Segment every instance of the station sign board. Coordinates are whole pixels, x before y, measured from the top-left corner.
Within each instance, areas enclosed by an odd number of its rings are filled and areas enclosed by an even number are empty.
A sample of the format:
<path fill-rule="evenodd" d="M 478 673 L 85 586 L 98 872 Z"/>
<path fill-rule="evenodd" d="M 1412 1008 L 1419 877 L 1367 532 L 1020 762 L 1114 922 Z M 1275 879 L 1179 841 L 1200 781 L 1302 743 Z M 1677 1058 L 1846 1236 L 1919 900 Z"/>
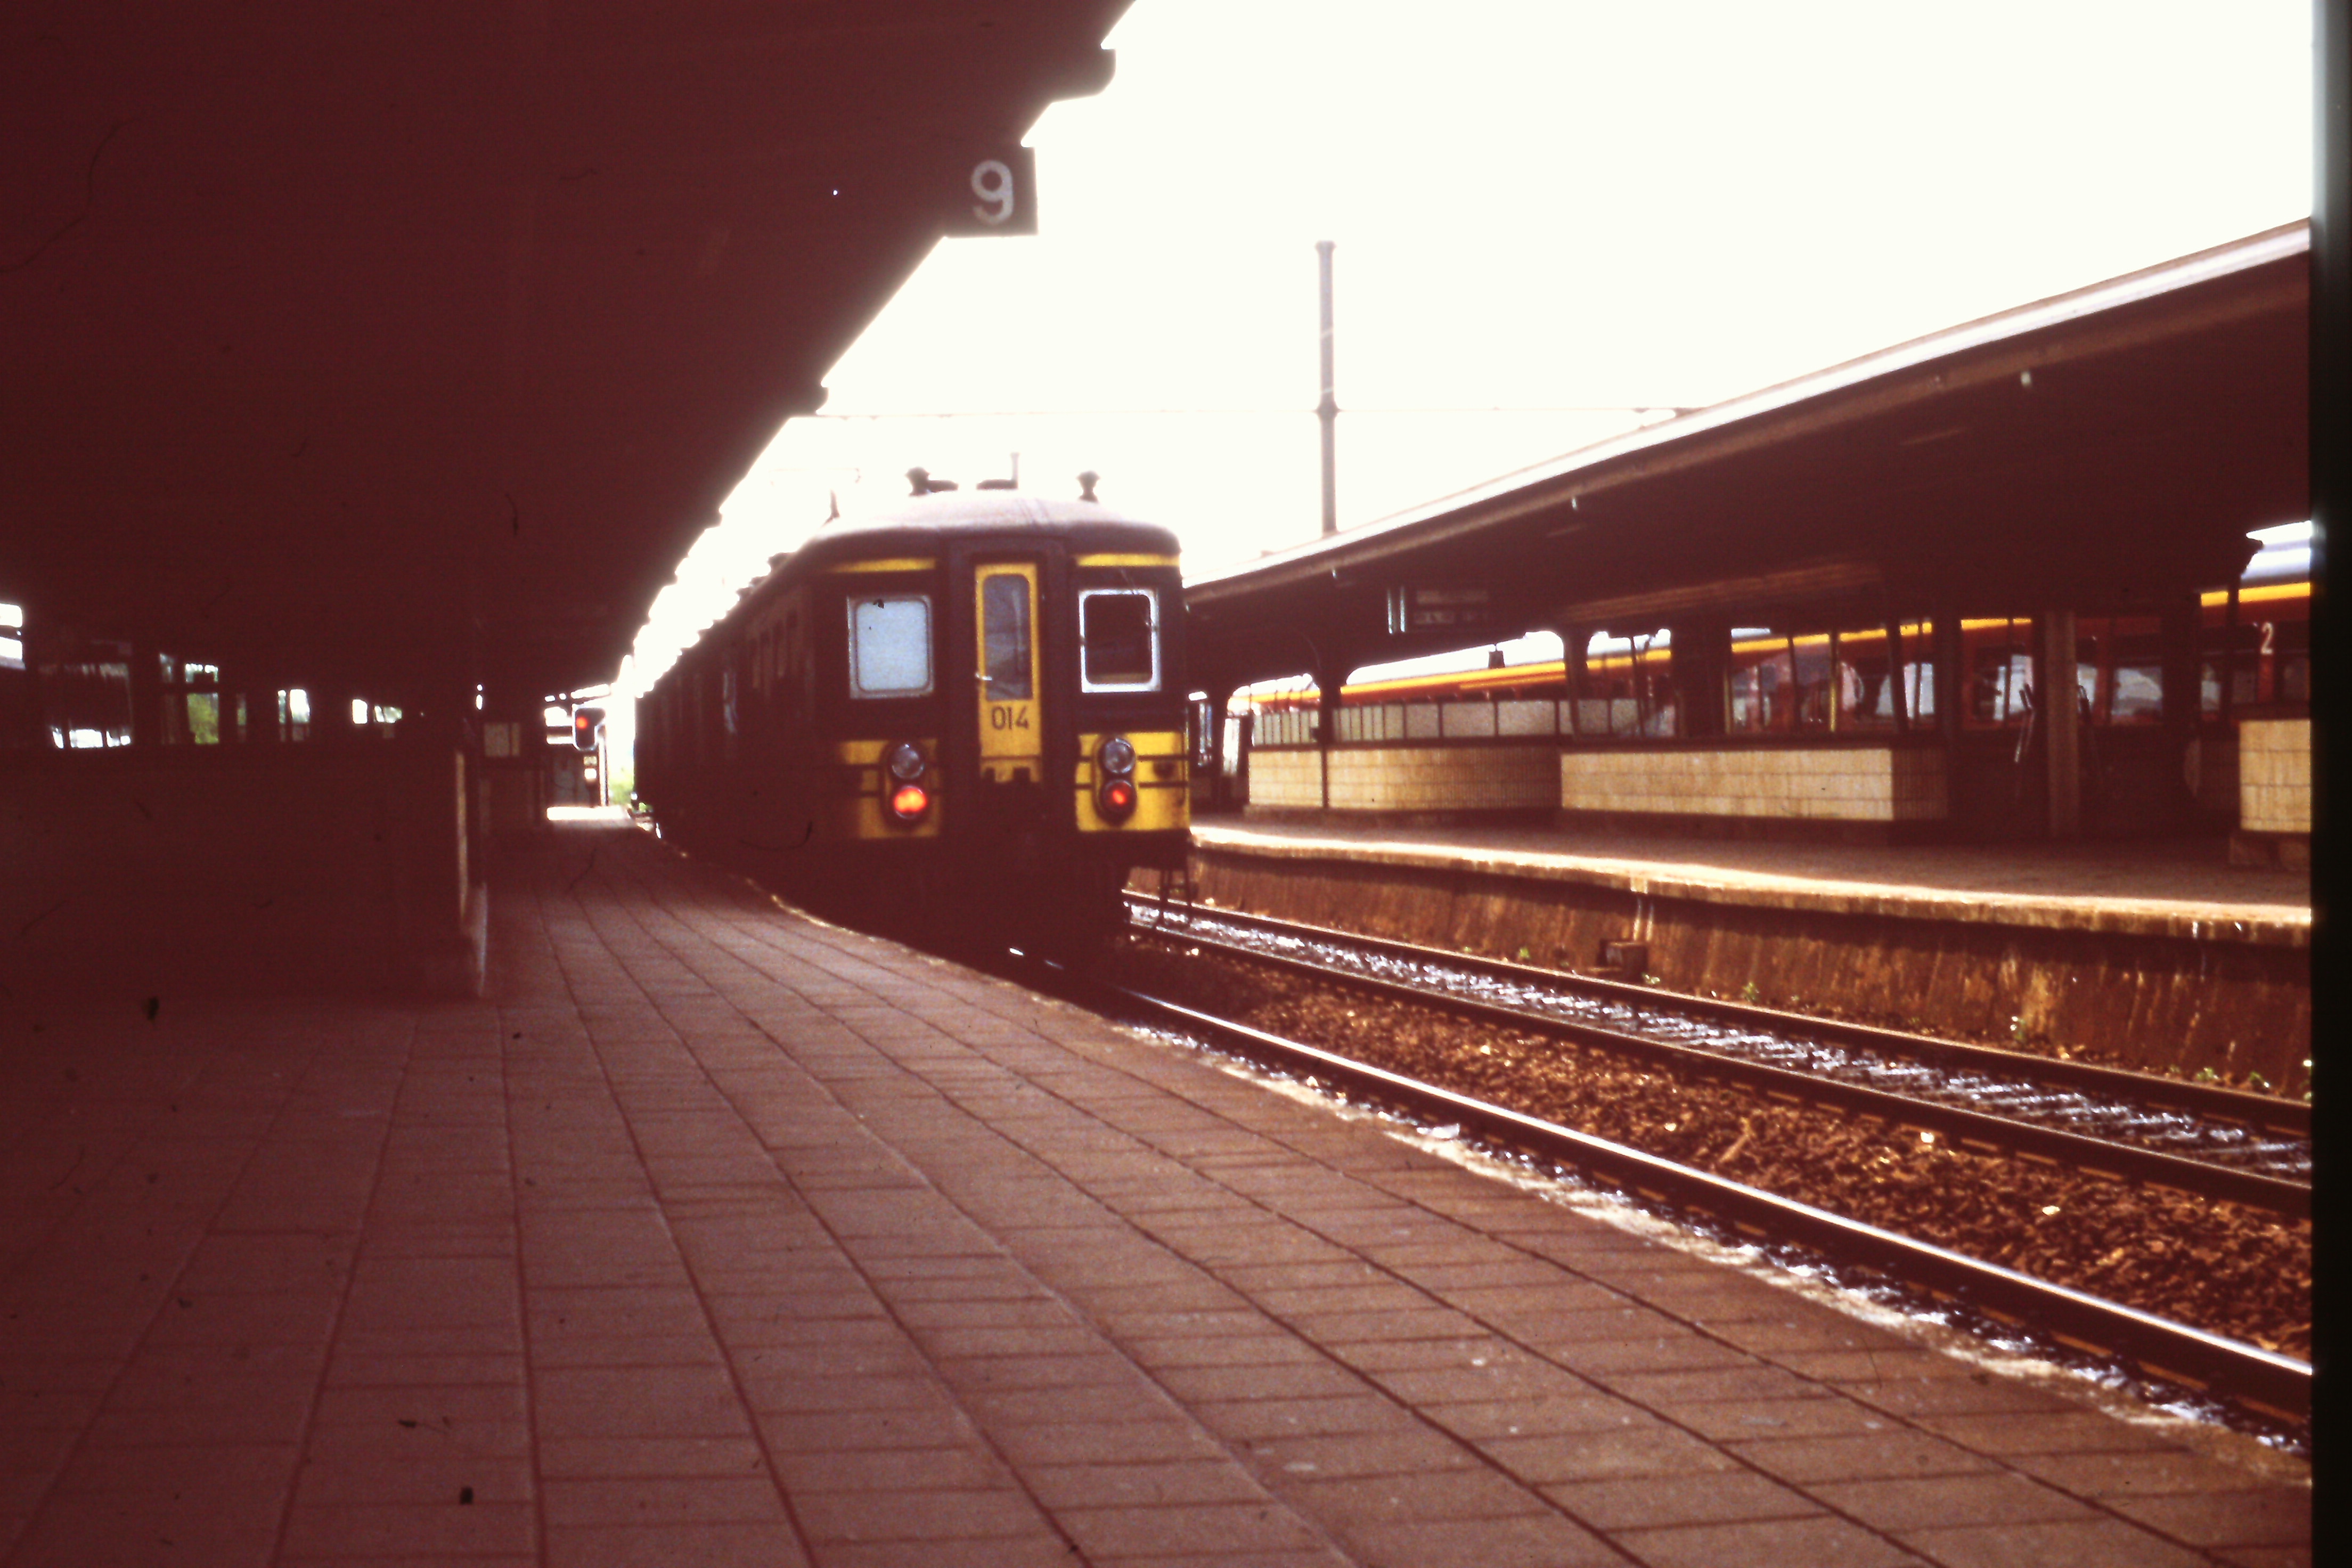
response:
<path fill-rule="evenodd" d="M 1035 161 L 1034 149 L 1012 143 L 982 150 L 960 164 L 946 195 L 944 233 L 949 237 L 1021 235 L 1033 236 L 1038 232 L 1035 201 Z"/>
<path fill-rule="evenodd" d="M 1436 631 L 1477 631 L 1497 625 L 1497 613 L 1489 588 L 1484 585 L 1457 584 L 1454 585 L 1396 585 L 1388 589 L 1388 632 L 1393 636 Z"/>

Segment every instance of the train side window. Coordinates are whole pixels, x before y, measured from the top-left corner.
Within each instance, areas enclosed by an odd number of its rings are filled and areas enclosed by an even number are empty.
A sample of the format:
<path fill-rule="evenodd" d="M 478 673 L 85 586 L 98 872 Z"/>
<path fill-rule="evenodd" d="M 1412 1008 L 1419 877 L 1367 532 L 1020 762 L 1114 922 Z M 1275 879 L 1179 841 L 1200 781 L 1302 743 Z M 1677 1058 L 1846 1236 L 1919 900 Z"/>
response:
<path fill-rule="evenodd" d="M 983 578 L 982 592 L 982 631 L 989 700 L 997 702 L 1028 700 L 1033 697 L 1029 591 L 1027 577 L 1002 573 Z"/>
<path fill-rule="evenodd" d="M 1087 691 L 1157 691 L 1160 685 L 1156 591 L 1150 588 L 1089 589 L 1080 591 L 1081 689 Z"/>
<path fill-rule="evenodd" d="M 898 595 L 853 599 L 849 608 L 851 695 L 856 698 L 904 697 L 927 695 L 933 689 L 931 607 L 928 595 Z"/>

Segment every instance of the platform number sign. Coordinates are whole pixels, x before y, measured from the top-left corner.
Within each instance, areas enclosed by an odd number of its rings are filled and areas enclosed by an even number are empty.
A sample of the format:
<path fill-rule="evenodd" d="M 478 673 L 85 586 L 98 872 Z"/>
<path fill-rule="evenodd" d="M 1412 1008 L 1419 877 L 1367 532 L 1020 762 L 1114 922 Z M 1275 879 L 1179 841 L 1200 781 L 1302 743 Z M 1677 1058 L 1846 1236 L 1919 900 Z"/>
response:
<path fill-rule="evenodd" d="M 1036 234 L 1034 150 L 1018 144 L 985 150 L 962 163 L 948 195 L 945 234 L 953 237 Z"/>

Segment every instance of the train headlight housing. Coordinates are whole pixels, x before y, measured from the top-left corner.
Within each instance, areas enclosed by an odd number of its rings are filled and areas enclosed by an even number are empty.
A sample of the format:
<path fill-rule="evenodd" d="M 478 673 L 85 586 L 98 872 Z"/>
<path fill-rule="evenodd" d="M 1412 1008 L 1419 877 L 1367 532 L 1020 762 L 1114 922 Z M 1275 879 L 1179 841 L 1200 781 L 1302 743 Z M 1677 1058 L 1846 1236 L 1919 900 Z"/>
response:
<path fill-rule="evenodd" d="M 930 792 L 923 782 L 929 764 L 919 746 L 908 741 L 885 746 L 881 758 L 885 800 L 892 818 L 902 824 L 912 824 L 926 816 L 931 803 Z"/>
<path fill-rule="evenodd" d="M 1096 751 L 1098 774 L 1096 795 L 1097 814 L 1105 821 L 1114 824 L 1123 823 L 1133 816 L 1139 800 L 1138 787 L 1133 776 L 1138 759 L 1134 744 L 1123 736 L 1112 736 L 1103 741 Z"/>
<path fill-rule="evenodd" d="M 930 802 L 929 794 L 920 784 L 904 783 L 894 788 L 889 796 L 889 807 L 893 815 L 902 822 L 911 823 L 920 818 L 928 810 Z"/>

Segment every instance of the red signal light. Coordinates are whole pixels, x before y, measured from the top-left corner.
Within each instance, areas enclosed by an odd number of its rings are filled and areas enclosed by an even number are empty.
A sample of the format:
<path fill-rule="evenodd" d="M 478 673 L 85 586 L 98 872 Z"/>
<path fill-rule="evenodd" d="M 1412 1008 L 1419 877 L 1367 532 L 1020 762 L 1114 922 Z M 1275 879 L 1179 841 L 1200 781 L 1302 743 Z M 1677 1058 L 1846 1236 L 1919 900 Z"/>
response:
<path fill-rule="evenodd" d="M 928 793 L 919 784 L 903 784 L 894 790 L 889 797 L 892 812 L 903 821 L 912 821 L 919 817 L 927 811 L 929 804 Z"/>
<path fill-rule="evenodd" d="M 1114 779 L 1104 785 L 1099 795 L 1099 804 L 1102 815 L 1113 820 L 1123 820 L 1134 811 L 1137 802 L 1137 790 L 1133 783 L 1125 779 Z"/>

